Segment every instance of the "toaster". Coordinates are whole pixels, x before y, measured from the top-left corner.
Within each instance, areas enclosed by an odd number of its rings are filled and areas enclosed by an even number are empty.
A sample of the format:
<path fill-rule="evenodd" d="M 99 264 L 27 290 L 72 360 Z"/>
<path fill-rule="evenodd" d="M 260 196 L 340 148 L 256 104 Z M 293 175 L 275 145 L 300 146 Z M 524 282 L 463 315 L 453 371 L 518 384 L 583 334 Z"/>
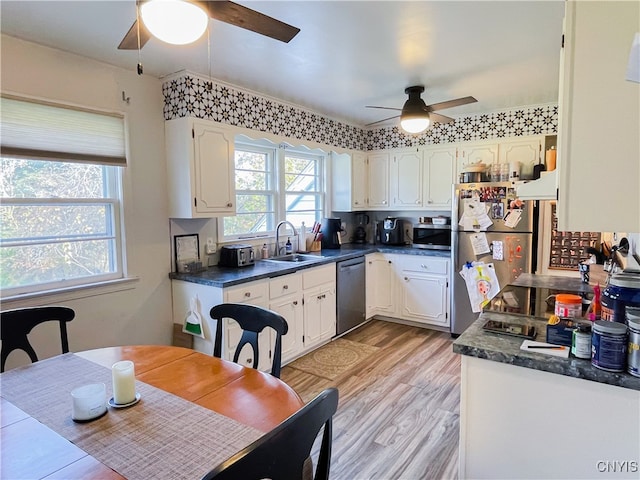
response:
<path fill-rule="evenodd" d="M 235 244 L 231 245 L 226 245 L 221 247 L 220 252 L 219 266 L 228 267 L 242 267 L 254 265 L 255 261 L 255 255 L 252 246 L 247 244 Z"/>

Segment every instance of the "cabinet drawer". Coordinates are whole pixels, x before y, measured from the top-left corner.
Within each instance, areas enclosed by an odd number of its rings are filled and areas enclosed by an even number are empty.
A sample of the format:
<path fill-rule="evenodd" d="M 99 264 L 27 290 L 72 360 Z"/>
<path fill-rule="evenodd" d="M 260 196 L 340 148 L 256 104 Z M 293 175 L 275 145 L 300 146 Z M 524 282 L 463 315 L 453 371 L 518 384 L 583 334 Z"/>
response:
<path fill-rule="evenodd" d="M 271 279 L 269 283 L 270 299 L 274 299 L 299 292 L 302 290 L 302 276 L 298 273 L 297 273 Z"/>
<path fill-rule="evenodd" d="M 336 281 L 336 267 L 335 262 L 324 266 L 303 270 L 302 274 L 303 278 L 303 286 L 305 290 L 325 283 Z"/>
<path fill-rule="evenodd" d="M 396 255 L 397 268 L 399 266 L 402 270 L 426 273 L 437 275 L 448 275 L 448 270 L 449 260 L 445 258 L 430 257 L 426 256 L 406 255 Z"/>
<path fill-rule="evenodd" d="M 243 284 L 228 288 L 226 288 L 224 292 L 225 302 L 232 303 L 268 304 L 268 282 L 264 280 L 263 281 L 253 282 Z"/>

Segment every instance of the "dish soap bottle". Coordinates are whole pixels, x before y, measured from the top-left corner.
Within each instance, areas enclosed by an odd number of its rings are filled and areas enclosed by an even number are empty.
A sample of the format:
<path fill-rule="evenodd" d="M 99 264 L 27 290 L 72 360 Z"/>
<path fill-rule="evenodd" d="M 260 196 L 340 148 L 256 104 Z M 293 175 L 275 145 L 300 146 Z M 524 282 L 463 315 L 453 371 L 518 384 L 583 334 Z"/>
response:
<path fill-rule="evenodd" d="M 291 254 L 292 252 L 292 245 L 290 241 L 290 237 L 289 236 L 285 245 L 285 253 L 287 254 Z"/>
<path fill-rule="evenodd" d="M 266 243 L 264 244 L 263 244 L 261 256 L 262 259 L 266 259 L 269 258 L 269 253 L 268 248 Z"/>

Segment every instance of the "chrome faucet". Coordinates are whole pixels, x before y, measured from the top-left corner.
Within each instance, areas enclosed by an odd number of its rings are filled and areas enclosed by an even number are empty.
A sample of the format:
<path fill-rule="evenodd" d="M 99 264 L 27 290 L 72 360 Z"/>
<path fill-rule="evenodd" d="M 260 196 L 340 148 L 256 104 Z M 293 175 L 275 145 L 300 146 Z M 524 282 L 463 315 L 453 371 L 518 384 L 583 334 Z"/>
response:
<path fill-rule="evenodd" d="M 280 255 L 281 248 L 279 242 L 279 230 L 282 225 L 287 224 L 291 227 L 294 236 L 297 235 L 296 229 L 295 228 L 291 222 L 285 220 L 278 223 L 276 229 L 276 249 L 277 255 Z"/>

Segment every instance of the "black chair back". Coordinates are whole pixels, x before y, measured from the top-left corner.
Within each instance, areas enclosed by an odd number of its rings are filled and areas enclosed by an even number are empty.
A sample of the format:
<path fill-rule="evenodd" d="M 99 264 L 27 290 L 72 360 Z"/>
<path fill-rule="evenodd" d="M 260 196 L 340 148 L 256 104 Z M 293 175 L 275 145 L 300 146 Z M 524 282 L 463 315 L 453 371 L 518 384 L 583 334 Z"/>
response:
<path fill-rule="evenodd" d="M 48 321 L 57 321 L 60 325 L 60 332 L 62 353 L 69 352 L 67 329 L 66 323 L 72 320 L 75 316 L 75 312 L 68 307 L 50 306 L 45 306 L 4 311 L 0 312 L 0 336 L 2 343 L 0 354 L 0 371 L 4 372 L 6 359 L 13 350 L 23 350 L 28 354 L 32 362 L 39 361 L 36 353 L 29 341 L 27 336 L 35 326 Z"/>
<path fill-rule="evenodd" d="M 241 338 L 235 350 L 233 361 L 237 363 L 242 348 L 247 344 L 251 345 L 253 352 L 253 368 L 257 368 L 259 363 L 258 334 L 268 327 L 272 328 L 276 333 L 276 340 L 273 354 L 271 375 L 280 378 L 281 364 L 282 336 L 288 332 L 288 325 L 284 317 L 273 311 L 257 306 L 245 304 L 225 303 L 213 307 L 210 311 L 211 319 L 218 320 L 214 344 L 214 356 L 222 359 L 222 319 L 227 318 L 233 319 L 239 324 L 243 331 Z"/>
<path fill-rule="evenodd" d="M 328 388 L 297 412 L 259 439 L 221 464 L 204 476 L 202 480 L 256 480 L 266 478 L 278 480 L 302 479 L 305 466 L 316 438 L 323 424 L 324 428 L 314 480 L 328 480 L 330 468 L 332 437 L 332 418 L 338 407 L 338 389 Z"/>

